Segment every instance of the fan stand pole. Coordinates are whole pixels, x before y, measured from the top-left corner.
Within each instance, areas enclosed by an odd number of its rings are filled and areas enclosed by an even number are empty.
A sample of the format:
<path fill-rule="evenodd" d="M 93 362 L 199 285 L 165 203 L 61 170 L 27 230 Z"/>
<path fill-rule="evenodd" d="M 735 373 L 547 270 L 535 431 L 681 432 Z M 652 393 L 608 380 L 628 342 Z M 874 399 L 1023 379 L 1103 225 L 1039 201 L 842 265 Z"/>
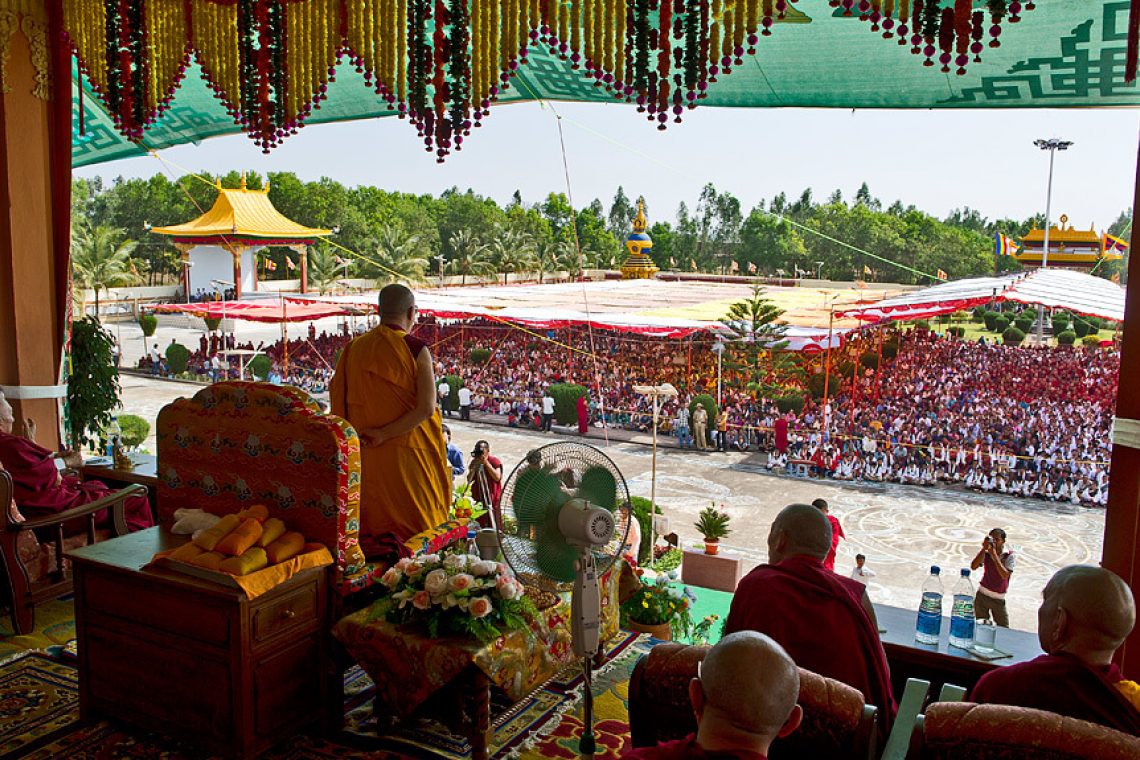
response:
<path fill-rule="evenodd" d="M 592 760 L 596 752 L 596 739 L 594 729 L 594 713 L 592 683 L 592 656 L 588 655 L 583 658 L 583 729 L 579 744 L 579 752 L 581 760 Z"/>
<path fill-rule="evenodd" d="M 658 430 L 659 394 L 655 392 L 653 396 L 653 425 L 652 448 L 651 483 L 650 528 L 651 533 L 650 554 L 649 561 L 651 567 L 655 565 L 656 528 L 656 516 L 657 508 L 655 498 L 656 475 L 657 465 L 657 450 L 658 444 L 657 440 Z M 638 554 L 635 549 L 634 554 Z"/>

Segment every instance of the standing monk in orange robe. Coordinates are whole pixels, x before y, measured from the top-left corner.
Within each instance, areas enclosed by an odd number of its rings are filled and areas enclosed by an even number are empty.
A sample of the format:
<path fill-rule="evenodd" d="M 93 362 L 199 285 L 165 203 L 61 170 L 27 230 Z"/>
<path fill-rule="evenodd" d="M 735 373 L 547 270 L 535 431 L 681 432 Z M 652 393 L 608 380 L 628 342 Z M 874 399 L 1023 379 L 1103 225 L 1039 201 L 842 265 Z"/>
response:
<path fill-rule="evenodd" d="M 417 319 L 414 293 L 403 285 L 391 284 L 382 289 L 379 299 L 381 325 L 350 342 L 341 353 L 330 388 L 331 413 L 347 418 L 361 438 L 361 532 L 364 537 L 380 538 L 391 533 L 402 542 L 427 529 L 435 527 L 447 520 L 450 500 L 450 472 L 436 399 L 433 362 L 425 342 L 409 334 Z"/>

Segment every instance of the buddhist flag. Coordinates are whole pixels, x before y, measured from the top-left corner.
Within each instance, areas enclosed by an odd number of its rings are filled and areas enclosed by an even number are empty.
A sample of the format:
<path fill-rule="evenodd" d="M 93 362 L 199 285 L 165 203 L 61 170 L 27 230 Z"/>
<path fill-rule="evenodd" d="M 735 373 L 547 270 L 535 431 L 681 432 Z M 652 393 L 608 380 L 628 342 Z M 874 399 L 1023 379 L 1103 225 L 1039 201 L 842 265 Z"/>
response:
<path fill-rule="evenodd" d="M 288 270 L 295 270 L 296 266 L 292 260 L 286 254 L 285 258 L 285 262 Z"/>
<path fill-rule="evenodd" d="M 944 270 L 938 269 L 936 275 L 938 280 L 944 281 L 948 280 L 948 275 Z"/>
<path fill-rule="evenodd" d="M 748 269 L 749 273 L 753 274 L 757 274 L 757 265 L 753 262 L 748 262 Z"/>
<path fill-rule="evenodd" d="M 1121 255 L 1126 252 L 1129 247 L 1128 243 L 1120 238 L 1106 234 L 1104 237 L 1102 249 L 1103 255 L 1112 254 Z"/>
<path fill-rule="evenodd" d="M 1012 239 L 1001 233 L 995 233 L 995 256 L 1014 256 L 1021 248 L 1014 243 Z"/>
<path fill-rule="evenodd" d="M 276 263 L 272 260 L 267 257 L 264 261 L 265 261 L 265 270 L 271 272 L 276 271 L 277 267 Z"/>
<path fill-rule="evenodd" d="M 675 269 L 677 265 L 676 266 L 676 262 L 675 258 L 671 257 L 670 256 L 669 263 L 671 268 Z"/>

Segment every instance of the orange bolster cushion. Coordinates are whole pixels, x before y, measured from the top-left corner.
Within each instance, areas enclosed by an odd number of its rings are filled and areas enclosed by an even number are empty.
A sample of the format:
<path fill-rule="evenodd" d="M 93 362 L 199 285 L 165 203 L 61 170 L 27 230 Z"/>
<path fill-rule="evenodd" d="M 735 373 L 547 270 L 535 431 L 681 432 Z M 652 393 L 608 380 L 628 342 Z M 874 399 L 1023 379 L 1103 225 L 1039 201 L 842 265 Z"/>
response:
<path fill-rule="evenodd" d="M 279 518 L 270 518 L 263 523 L 263 531 L 256 545 L 265 548 L 286 533 L 286 525 Z"/>
<path fill-rule="evenodd" d="M 194 543 L 203 549 L 208 552 L 214 550 L 219 542 L 228 534 L 240 525 L 241 521 L 237 515 L 230 514 L 223 517 L 212 527 L 204 531 L 194 539 Z"/>
<path fill-rule="evenodd" d="M 247 575 L 263 568 L 268 564 L 266 551 L 260 547 L 251 547 L 241 555 L 228 558 L 220 564 L 219 569 L 223 572 L 237 576 Z"/>
<path fill-rule="evenodd" d="M 238 515 L 242 520 L 251 518 L 261 522 L 268 520 L 269 515 L 267 507 L 261 504 L 255 504 L 239 512 Z"/>
<path fill-rule="evenodd" d="M 204 553 L 206 551 L 191 541 L 186 543 L 168 555 L 168 558 L 184 562 L 190 562 L 196 557 Z"/>
<path fill-rule="evenodd" d="M 263 533 L 262 524 L 256 519 L 251 517 L 243 520 L 240 525 L 220 540 L 214 548 L 215 551 L 232 556 L 240 556 L 251 547 L 254 546 Z"/>
<path fill-rule="evenodd" d="M 211 551 L 202 553 L 191 560 L 191 564 L 211 570 L 218 571 L 221 563 L 226 559 L 225 555 Z"/>
<path fill-rule="evenodd" d="M 286 533 L 276 541 L 266 547 L 266 553 L 271 564 L 276 564 L 287 560 L 300 553 L 305 544 L 305 538 L 301 533 L 294 531 Z"/>

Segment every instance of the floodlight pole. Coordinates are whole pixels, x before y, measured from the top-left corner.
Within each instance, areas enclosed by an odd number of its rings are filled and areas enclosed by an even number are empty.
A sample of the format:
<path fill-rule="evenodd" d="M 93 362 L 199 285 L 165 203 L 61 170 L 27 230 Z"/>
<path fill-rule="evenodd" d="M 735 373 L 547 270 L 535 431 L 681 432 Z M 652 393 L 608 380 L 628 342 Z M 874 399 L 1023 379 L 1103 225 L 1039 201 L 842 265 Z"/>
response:
<path fill-rule="evenodd" d="M 1049 139 L 1038 139 L 1033 142 L 1040 149 L 1049 151 L 1049 168 L 1047 186 L 1047 198 L 1045 215 L 1043 248 L 1041 270 L 1047 269 L 1050 239 L 1051 196 L 1054 168 L 1055 151 L 1068 149 L 1073 143 L 1055 138 Z M 1044 306 L 1039 304 L 1038 309 L 1037 331 L 1038 345 L 1044 344 Z"/>

